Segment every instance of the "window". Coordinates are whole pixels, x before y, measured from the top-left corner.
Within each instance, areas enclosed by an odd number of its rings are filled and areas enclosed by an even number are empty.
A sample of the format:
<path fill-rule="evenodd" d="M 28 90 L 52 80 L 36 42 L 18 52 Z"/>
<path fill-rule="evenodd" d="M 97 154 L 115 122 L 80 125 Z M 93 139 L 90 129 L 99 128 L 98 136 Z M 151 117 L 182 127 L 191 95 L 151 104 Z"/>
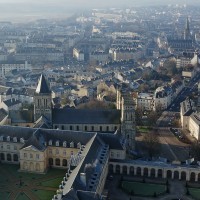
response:
<path fill-rule="evenodd" d="M 109 126 L 107 126 L 106 129 L 109 133 Z"/>
<path fill-rule="evenodd" d="M 70 126 L 70 130 L 73 130 L 73 128 L 74 127 Z"/>
<path fill-rule="evenodd" d="M 91 127 L 92 131 L 94 131 L 94 126 Z"/>
<path fill-rule="evenodd" d="M 76 130 L 79 131 L 79 126 L 78 127 L 77 125 Z"/>
<path fill-rule="evenodd" d="M 24 153 L 24 158 L 27 158 L 27 153 Z"/>
<path fill-rule="evenodd" d="M 13 142 L 17 142 L 17 138 L 15 136 L 13 139 Z"/>
<path fill-rule="evenodd" d="M 57 148 L 56 150 L 56 154 L 59 154 L 59 150 Z"/>
<path fill-rule="evenodd" d="M 100 132 L 102 132 L 102 126 L 100 126 Z"/>
<path fill-rule="evenodd" d="M 56 146 L 59 146 L 59 141 L 56 141 Z"/>
<path fill-rule="evenodd" d="M 71 142 L 70 145 L 71 148 L 74 148 L 74 142 Z"/>
<path fill-rule="evenodd" d="M 10 149 L 10 145 L 7 145 L 7 149 Z"/>
<path fill-rule="evenodd" d="M 62 124 L 61 129 L 64 130 L 64 125 L 63 126 Z"/>
<path fill-rule="evenodd" d="M 30 159 L 32 159 L 33 158 L 33 154 L 30 154 Z"/>
<path fill-rule="evenodd" d="M 67 147 L 67 142 L 65 140 L 63 143 L 63 147 Z"/>
<path fill-rule="evenodd" d="M 36 159 L 39 159 L 39 154 L 36 154 Z"/>
<path fill-rule="evenodd" d="M 14 150 L 17 150 L 17 146 L 14 146 Z"/>
<path fill-rule="evenodd" d="M 114 157 L 114 152 L 111 152 L 111 157 Z"/>
<path fill-rule="evenodd" d="M 87 131 L 87 126 L 85 126 L 85 131 Z"/>

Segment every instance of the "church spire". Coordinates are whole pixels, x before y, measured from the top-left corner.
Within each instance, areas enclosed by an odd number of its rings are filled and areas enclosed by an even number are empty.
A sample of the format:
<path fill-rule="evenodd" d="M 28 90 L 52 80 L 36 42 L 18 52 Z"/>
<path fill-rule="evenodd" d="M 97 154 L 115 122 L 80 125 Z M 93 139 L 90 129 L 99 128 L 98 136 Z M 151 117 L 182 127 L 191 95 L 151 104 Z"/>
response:
<path fill-rule="evenodd" d="M 187 17 L 186 21 L 186 25 L 185 30 L 186 30 L 190 31 L 189 22 L 189 18 Z"/>
<path fill-rule="evenodd" d="M 190 28 L 189 18 L 187 17 L 185 26 L 184 35 L 184 39 L 186 40 L 191 39 Z"/>
<path fill-rule="evenodd" d="M 46 80 L 43 74 L 41 74 L 38 84 L 36 89 L 36 93 L 39 94 L 50 94 L 51 92 L 49 88 Z"/>

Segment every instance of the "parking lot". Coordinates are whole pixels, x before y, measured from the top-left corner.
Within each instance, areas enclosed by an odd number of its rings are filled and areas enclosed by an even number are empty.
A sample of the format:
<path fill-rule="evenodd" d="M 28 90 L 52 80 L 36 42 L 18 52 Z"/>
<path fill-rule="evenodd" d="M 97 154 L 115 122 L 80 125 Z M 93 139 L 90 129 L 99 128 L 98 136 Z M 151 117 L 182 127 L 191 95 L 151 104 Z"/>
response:
<path fill-rule="evenodd" d="M 159 140 L 160 146 L 159 151 L 157 156 L 164 158 L 166 158 L 169 162 L 178 161 L 183 162 L 189 158 L 189 153 L 190 145 L 184 142 L 174 134 L 167 128 L 160 128 L 158 131 L 159 136 Z M 145 152 L 144 149 L 143 137 L 145 133 L 138 133 L 136 137 L 136 148 L 138 151 L 139 152 L 143 152 L 144 156 L 148 157 L 148 152 Z"/>

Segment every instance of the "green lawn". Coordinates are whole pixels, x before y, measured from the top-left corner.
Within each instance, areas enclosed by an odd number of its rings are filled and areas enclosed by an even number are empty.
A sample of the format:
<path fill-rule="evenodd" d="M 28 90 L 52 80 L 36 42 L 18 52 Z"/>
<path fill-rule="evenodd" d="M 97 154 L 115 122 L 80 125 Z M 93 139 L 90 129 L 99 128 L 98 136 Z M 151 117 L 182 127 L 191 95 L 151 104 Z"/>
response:
<path fill-rule="evenodd" d="M 10 193 L 8 192 L 0 192 L 0 199 L 5 199 L 5 200 L 9 198 Z"/>
<path fill-rule="evenodd" d="M 153 129 L 150 127 L 142 126 L 138 126 L 137 129 L 139 132 L 144 132 L 145 133 L 151 131 Z"/>
<path fill-rule="evenodd" d="M 200 189 L 196 188 L 188 188 L 190 194 L 194 199 L 199 200 L 200 200 Z"/>
<path fill-rule="evenodd" d="M 27 189 L 38 197 L 38 200 L 41 200 L 52 199 L 53 195 L 56 194 L 56 191 L 59 187 L 67 170 L 57 169 L 51 169 L 45 174 L 39 174 L 29 173 L 19 172 L 19 165 L 0 164 L 0 187 L 2 192 L 0 192 L 0 200 L 5 200 L 9 199 L 9 196 L 12 190 L 12 187 L 15 187 L 15 190 L 18 192 L 25 187 Z M 30 200 L 28 196 L 27 195 L 23 193 L 24 194 L 19 194 L 16 200 Z M 47 189 L 41 190 L 36 188 L 41 185 L 45 187 L 49 187 L 56 188 L 52 191 L 46 190 Z M 22 185 L 19 185 L 20 181 L 21 178 Z M 11 175 L 11 177 L 5 176 L 9 174 Z M 10 185 L 11 189 L 8 187 Z"/>
<path fill-rule="evenodd" d="M 33 194 L 34 192 L 35 194 L 38 198 L 38 200 L 48 200 L 52 199 L 53 195 L 57 194 L 56 193 L 56 190 L 55 192 L 51 191 L 43 190 L 33 190 Z"/>
<path fill-rule="evenodd" d="M 153 196 L 156 191 L 157 196 L 158 195 L 164 193 L 166 191 L 166 187 L 165 185 L 153 184 L 147 183 L 133 182 L 123 181 L 122 183 L 122 187 L 124 190 L 125 191 L 130 193 L 131 191 L 135 192 L 133 193 L 137 195 L 149 196 Z"/>
<path fill-rule="evenodd" d="M 41 184 L 42 186 L 49 187 L 53 187 L 58 188 L 61 183 L 62 180 L 64 180 L 60 177 L 58 178 L 52 179 L 47 181 L 43 181 Z"/>
<path fill-rule="evenodd" d="M 17 200 L 31 200 L 23 193 L 22 193 L 19 195 L 18 196 L 16 199 Z"/>

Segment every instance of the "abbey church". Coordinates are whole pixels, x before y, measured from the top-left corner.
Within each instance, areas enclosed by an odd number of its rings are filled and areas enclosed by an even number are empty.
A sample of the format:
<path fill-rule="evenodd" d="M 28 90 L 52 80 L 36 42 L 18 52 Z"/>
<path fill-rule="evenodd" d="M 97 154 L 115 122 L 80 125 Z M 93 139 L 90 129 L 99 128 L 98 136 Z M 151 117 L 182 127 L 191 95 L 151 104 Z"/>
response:
<path fill-rule="evenodd" d="M 135 128 L 135 117 L 134 102 L 132 97 L 129 93 L 124 90 L 117 91 L 117 109 L 108 110 L 90 109 L 92 110 L 86 109 L 62 109 L 52 108 L 51 92 L 46 81 L 45 76 L 41 75 L 35 92 L 34 103 L 34 116 L 35 126 L 43 124 L 41 120 L 47 119 L 50 123 L 51 127 L 54 129 L 66 130 L 91 132 L 112 133 L 119 130 L 127 141 L 128 146 L 132 149 L 134 148 Z"/>

